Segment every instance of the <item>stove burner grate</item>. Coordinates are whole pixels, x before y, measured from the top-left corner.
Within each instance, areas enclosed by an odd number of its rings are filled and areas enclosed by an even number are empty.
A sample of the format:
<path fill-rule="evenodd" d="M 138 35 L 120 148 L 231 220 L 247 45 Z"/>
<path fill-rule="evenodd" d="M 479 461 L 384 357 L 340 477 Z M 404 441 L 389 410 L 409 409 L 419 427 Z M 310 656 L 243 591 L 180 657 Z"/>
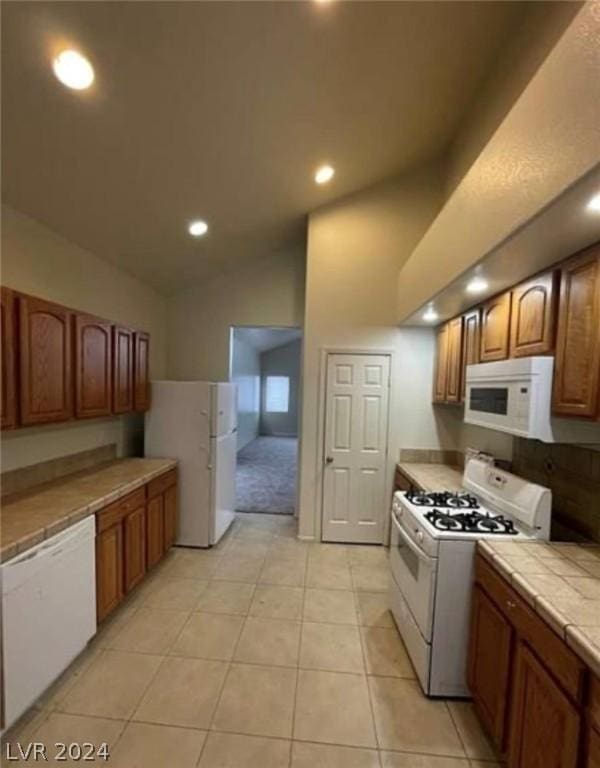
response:
<path fill-rule="evenodd" d="M 479 509 L 479 503 L 476 497 L 468 493 L 464 492 L 450 493 L 452 492 L 429 492 L 412 490 L 406 493 L 406 499 L 416 506 L 431 507 L 438 507 L 456 509 L 470 509 L 475 510 Z"/>
<path fill-rule="evenodd" d="M 434 509 L 425 513 L 425 518 L 438 530 L 444 531 L 489 534 L 518 535 L 517 531 L 512 520 L 501 515 L 494 515 L 473 511 L 469 511 L 457 513 L 444 512 L 437 509 Z"/>

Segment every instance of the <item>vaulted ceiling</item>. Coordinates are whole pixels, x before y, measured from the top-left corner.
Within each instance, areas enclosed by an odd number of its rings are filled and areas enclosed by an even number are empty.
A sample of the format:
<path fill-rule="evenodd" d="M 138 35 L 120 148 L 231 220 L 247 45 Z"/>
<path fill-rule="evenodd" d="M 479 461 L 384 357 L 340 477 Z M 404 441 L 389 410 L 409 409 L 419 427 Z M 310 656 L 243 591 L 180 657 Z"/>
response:
<path fill-rule="evenodd" d="M 499 50 L 525 10 L 527 3 L 479 2 L 242 2 L 3 2 L 2 7 L 2 176 L 4 201 L 166 293 L 255 259 L 303 247 L 307 211 L 440 154 L 451 140 Z M 51 59 L 65 47 L 76 47 L 92 61 L 97 77 L 90 91 L 68 91 L 53 77 Z M 313 180 L 314 169 L 325 160 L 336 166 L 336 176 L 327 187 L 317 187 Z M 196 216 L 207 220 L 211 229 L 198 241 L 187 235 L 187 223 Z"/>

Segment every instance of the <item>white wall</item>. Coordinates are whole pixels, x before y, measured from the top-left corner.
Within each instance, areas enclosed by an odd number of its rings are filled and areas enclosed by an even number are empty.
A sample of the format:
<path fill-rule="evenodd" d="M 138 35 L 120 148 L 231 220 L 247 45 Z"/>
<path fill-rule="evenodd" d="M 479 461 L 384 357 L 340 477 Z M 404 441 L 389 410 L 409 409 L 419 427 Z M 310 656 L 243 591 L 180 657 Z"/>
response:
<path fill-rule="evenodd" d="M 284 254 L 272 259 L 250 265 L 247 269 L 239 270 L 193 286 L 168 301 L 168 377 L 180 380 L 191 379 L 228 380 L 230 363 L 230 330 L 232 326 L 257 326 L 298 327 L 303 325 L 305 256 L 303 252 Z"/>
<path fill-rule="evenodd" d="M 68 241 L 42 224 L 4 205 L 2 211 L 2 285 L 149 332 L 151 336 L 150 355 L 151 376 L 157 378 L 165 376 L 165 341 L 166 309 L 165 300 L 149 287 L 102 259 Z M 132 415 L 105 419 L 98 419 L 3 432 L 1 448 L 2 470 L 6 471 L 115 442 L 122 456 L 140 451 L 143 423 L 143 417 Z"/>
<path fill-rule="evenodd" d="M 243 329 L 236 329 L 232 335 L 231 380 L 238 385 L 238 432 L 237 447 L 238 451 L 258 436 L 259 432 L 260 408 L 260 377 L 261 373 L 260 354 L 254 347 L 243 338 Z"/>

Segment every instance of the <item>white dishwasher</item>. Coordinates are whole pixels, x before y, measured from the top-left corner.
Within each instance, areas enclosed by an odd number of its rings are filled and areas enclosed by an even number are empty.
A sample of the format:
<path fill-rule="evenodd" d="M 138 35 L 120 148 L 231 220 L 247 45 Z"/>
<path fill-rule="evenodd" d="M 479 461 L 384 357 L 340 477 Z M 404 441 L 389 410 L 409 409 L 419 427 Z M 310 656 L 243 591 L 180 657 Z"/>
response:
<path fill-rule="evenodd" d="M 43 692 L 84 648 L 96 631 L 95 544 L 95 519 L 92 515 L 3 564 L 0 568 L 2 599 L 2 633 L 5 710 L 5 728 L 9 727 Z"/>

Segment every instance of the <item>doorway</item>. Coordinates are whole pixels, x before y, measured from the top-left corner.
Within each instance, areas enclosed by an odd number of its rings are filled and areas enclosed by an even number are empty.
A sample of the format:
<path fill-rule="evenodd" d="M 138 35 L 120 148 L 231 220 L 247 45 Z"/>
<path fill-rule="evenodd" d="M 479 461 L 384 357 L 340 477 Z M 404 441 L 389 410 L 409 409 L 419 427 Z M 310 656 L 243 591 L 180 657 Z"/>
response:
<path fill-rule="evenodd" d="M 230 378 L 238 386 L 238 434 L 236 480 L 236 511 L 243 513 L 262 513 L 292 515 L 296 513 L 301 351 L 302 337 L 300 329 L 268 327 L 233 327 L 231 333 Z"/>
<path fill-rule="evenodd" d="M 329 542 L 372 544 L 382 544 L 386 510 L 386 477 L 391 357 L 384 354 L 355 354 L 329 353 L 326 364 L 322 527 L 322 540 Z"/>

